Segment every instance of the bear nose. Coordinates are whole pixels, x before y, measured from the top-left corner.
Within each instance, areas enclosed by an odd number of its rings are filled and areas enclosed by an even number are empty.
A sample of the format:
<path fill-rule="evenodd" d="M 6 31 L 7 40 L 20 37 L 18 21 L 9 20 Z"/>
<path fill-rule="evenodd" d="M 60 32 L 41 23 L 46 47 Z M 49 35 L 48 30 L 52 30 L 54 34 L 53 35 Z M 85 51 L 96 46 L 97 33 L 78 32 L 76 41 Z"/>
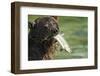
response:
<path fill-rule="evenodd" d="M 54 34 L 58 32 L 57 28 L 56 30 L 53 31 Z"/>

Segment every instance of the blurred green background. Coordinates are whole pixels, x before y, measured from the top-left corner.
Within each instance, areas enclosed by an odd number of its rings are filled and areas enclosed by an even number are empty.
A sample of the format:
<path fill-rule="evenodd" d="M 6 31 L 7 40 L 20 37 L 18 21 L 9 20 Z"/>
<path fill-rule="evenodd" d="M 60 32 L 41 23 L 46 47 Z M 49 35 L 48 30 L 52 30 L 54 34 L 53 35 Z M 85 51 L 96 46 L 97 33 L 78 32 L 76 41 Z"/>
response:
<path fill-rule="evenodd" d="M 86 17 L 80 17 L 66 16 L 60 16 L 57 18 L 59 18 L 58 20 L 60 31 L 64 33 L 64 37 L 65 39 L 68 43 L 72 51 L 71 53 L 67 53 L 67 52 L 63 50 L 64 51 L 56 51 L 54 59 L 72 59 L 87 58 L 88 56 L 88 40 L 87 42 L 88 38 L 88 31 L 87 33 L 88 29 L 88 18 Z M 43 16 L 28 15 L 28 21 L 33 22 L 36 18 L 41 17 Z"/>

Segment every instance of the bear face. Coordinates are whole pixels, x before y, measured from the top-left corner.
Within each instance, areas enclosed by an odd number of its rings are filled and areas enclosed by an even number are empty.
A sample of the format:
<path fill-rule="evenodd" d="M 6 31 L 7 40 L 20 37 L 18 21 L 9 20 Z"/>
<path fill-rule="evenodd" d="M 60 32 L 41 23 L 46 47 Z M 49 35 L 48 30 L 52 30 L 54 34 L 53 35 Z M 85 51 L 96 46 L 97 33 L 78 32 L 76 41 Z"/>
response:
<path fill-rule="evenodd" d="M 52 38 L 59 33 L 59 29 L 58 24 L 54 18 L 52 17 L 40 17 L 42 18 L 38 18 L 33 22 L 35 23 L 31 24 L 31 28 L 29 36 L 30 34 L 32 39 L 33 38 L 36 42 L 37 39 L 37 42 L 41 42 L 45 40 L 47 40 L 51 38 Z"/>

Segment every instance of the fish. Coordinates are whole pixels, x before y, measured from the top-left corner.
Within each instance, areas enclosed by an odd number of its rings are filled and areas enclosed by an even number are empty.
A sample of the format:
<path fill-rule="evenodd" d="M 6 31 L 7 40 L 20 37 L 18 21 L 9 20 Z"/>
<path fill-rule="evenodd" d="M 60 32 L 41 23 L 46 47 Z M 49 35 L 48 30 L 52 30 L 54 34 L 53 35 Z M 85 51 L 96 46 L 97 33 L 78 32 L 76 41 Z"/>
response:
<path fill-rule="evenodd" d="M 63 35 L 65 35 L 60 33 L 55 36 L 54 37 L 59 43 L 63 50 L 67 51 L 69 53 L 73 52 L 72 51 L 70 47 L 69 46 L 68 42 L 65 40 L 63 36 Z"/>

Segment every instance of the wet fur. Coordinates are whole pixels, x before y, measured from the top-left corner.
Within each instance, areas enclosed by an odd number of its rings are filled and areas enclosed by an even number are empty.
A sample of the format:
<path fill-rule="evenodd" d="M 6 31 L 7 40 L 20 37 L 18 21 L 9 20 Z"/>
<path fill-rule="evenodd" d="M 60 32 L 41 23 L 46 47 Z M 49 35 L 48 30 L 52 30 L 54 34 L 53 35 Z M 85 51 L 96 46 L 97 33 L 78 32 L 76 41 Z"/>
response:
<path fill-rule="evenodd" d="M 35 21 L 31 22 L 28 22 L 29 31 L 28 36 L 28 52 L 29 50 L 28 55 L 28 60 L 43 60 L 43 59 L 45 60 L 52 59 L 54 54 L 56 45 L 56 41 L 53 37 L 57 35 L 59 33 L 59 29 L 57 21 L 52 17 L 39 17 L 41 18 L 37 18 Z"/>

